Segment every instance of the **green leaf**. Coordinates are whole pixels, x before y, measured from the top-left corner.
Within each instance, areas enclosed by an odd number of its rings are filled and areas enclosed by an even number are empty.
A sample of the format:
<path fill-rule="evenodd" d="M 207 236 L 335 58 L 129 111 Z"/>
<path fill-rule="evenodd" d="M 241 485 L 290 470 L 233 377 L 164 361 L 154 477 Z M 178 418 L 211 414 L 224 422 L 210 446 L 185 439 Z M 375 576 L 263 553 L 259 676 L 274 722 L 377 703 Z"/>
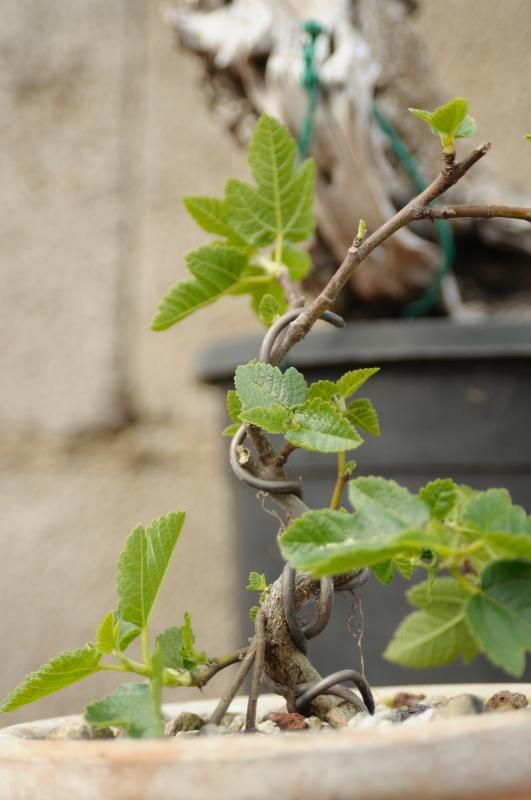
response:
<path fill-rule="evenodd" d="M 411 605 L 421 609 L 429 608 L 432 604 L 439 605 L 452 605 L 462 608 L 464 603 L 469 596 L 464 590 L 453 578 L 447 577 L 439 577 L 432 580 L 425 580 L 416 584 L 408 589 L 406 593 L 407 598 Z"/>
<path fill-rule="evenodd" d="M 129 645 L 141 634 L 141 628 L 133 623 L 127 622 L 120 618 L 119 613 L 114 611 L 115 625 L 114 634 L 118 649 L 122 652 L 126 650 Z"/>
<path fill-rule="evenodd" d="M 150 684 L 142 683 L 129 683 L 123 684 L 101 700 L 87 706 L 84 716 L 87 723 L 98 726 L 111 726 L 124 728 L 128 736 L 132 738 L 158 738 L 163 736 L 164 726 L 160 708 L 160 701 L 158 687 L 158 682 L 150 681 Z"/>
<path fill-rule="evenodd" d="M 288 269 L 291 279 L 296 282 L 300 282 L 310 273 L 312 266 L 311 256 L 305 251 L 286 244 L 285 243 L 282 252 L 282 262 Z"/>
<path fill-rule="evenodd" d="M 209 659 L 204 651 L 199 652 L 195 648 L 195 637 L 191 625 L 190 615 L 186 612 L 183 626 L 179 627 L 175 626 L 167 629 L 157 637 L 156 642 L 161 652 L 164 666 L 175 669 L 185 669 L 191 671 L 195 670 L 198 665 L 206 663 Z"/>
<path fill-rule="evenodd" d="M 393 564 L 391 558 L 381 563 L 375 565 L 371 568 L 376 578 L 384 585 L 388 585 L 392 581 L 394 574 Z"/>
<path fill-rule="evenodd" d="M 232 247 L 211 246 L 200 247 L 188 253 L 185 258 L 188 267 L 195 279 L 180 282 L 170 288 L 161 301 L 151 325 L 152 329 L 158 331 L 166 329 L 201 308 L 213 302 L 235 285 L 247 263 L 248 257 L 240 251 Z"/>
<path fill-rule="evenodd" d="M 102 619 L 98 627 L 96 635 L 96 640 L 95 644 L 97 648 L 101 653 L 110 654 L 116 648 L 115 627 L 115 612 L 110 610 Z"/>
<path fill-rule="evenodd" d="M 258 315 L 261 322 L 268 328 L 276 319 L 279 315 L 280 309 L 280 304 L 272 294 L 264 294 L 260 300 L 258 310 Z"/>
<path fill-rule="evenodd" d="M 226 201 L 223 199 L 206 196 L 189 196 L 183 198 L 183 202 L 187 210 L 199 226 L 207 232 L 224 237 L 231 243 L 240 245 L 245 243 L 232 228 L 228 220 L 228 207 Z"/>
<path fill-rule="evenodd" d="M 228 390 L 226 397 L 226 406 L 227 412 L 229 416 L 234 423 L 240 423 L 241 403 L 237 393 L 235 390 Z"/>
<path fill-rule="evenodd" d="M 531 518 L 521 506 L 512 505 L 510 494 L 504 489 L 490 489 L 475 496 L 468 500 L 462 509 L 462 521 L 480 532 L 498 532 L 531 534 Z"/>
<path fill-rule="evenodd" d="M 418 565 L 419 560 L 417 556 L 397 556 L 392 559 L 392 566 L 401 576 L 408 580 L 410 580 Z"/>
<path fill-rule="evenodd" d="M 524 138 L 528 140 L 529 141 L 531 141 L 531 134 L 525 134 Z"/>
<path fill-rule="evenodd" d="M 392 580 L 396 571 L 403 577 L 410 580 L 419 563 L 419 559 L 417 553 L 413 556 L 398 556 L 376 565 L 371 568 L 379 581 L 385 585 L 389 584 Z"/>
<path fill-rule="evenodd" d="M 244 410 L 261 407 L 268 408 L 275 404 L 279 404 L 291 408 L 303 403 L 306 399 L 307 389 L 303 375 L 291 366 L 284 374 L 279 368 L 262 362 L 252 361 L 246 365 L 238 366 L 235 375 L 235 387 Z"/>
<path fill-rule="evenodd" d="M 420 553 L 418 544 L 397 543 L 397 535 L 380 530 L 377 526 L 365 527 L 364 521 L 354 514 L 348 514 L 342 511 L 320 510 L 308 512 L 291 524 L 280 538 L 279 543 L 283 557 L 295 568 L 310 572 L 317 577 L 339 574 L 354 569 L 378 565 L 400 553 L 409 551 L 413 554 Z"/>
<path fill-rule="evenodd" d="M 317 399 L 320 399 L 328 401 L 337 396 L 338 394 L 338 389 L 336 383 L 328 380 L 323 380 L 312 383 L 309 388 L 307 399 L 309 401 Z"/>
<path fill-rule="evenodd" d="M 420 109 L 410 108 L 409 111 L 419 118 L 427 122 L 434 133 L 440 136 L 444 147 L 452 146 L 454 138 L 466 138 L 472 136 L 476 131 L 477 127 L 474 119 L 468 115 L 468 100 L 458 97 L 446 104 L 437 108 L 432 112 Z"/>
<path fill-rule="evenodd" d="M 477 538 L 482 538 L 490 548 L 501 558 L 509 557 L 531 559 L 531 519 L 522 507 L 512 504 L 509 493 L 503 489 L 492 489 L 473 496 L 463 504 L 461 516 L 462 523 L 475 533 Z"/>
<path fill-rule="evenodd" d="M 164 667 L 176 669 L 180 669 L 184 668 L 183 655 L 183 641 L 182 628 L 174 626 L 167 629 L 156 637 L 156 643 L 160 649 L 162 656 Z"/>
<path fill-rule="evenodd" d="M 241 413 L 241 421 L 249 423 L 263 429 L 272 434 L 278 434 L 286 432 L 288 430 L 290 418 L 290 411 L 284 406 L 274 403 L 268 407 L 258 407 L 246 410 Z"/>
<path fill-rule="evenodd" d="M 239 429 L 240 425 L 239 423 L 234 423 L 230 425 L 225 427 L 222 432 L 222 436 L 232 437 L 236 434 Z"/>
<path fill-rule="evenodd" d="M 466 621 L 464 607 L 465 597 L 456 595 L 453 602 L 432 602 L 428 607 L 410 614 L 400 624 L 383 654 L 386 659 L 405 667 L 433 667 L 447 664 L 463 653 L 469 660 L 476 647 Z"/>
<path fill-rule="evenodd" d="M 190 615 L 187 611 L 184 616 L 184 623 L 181 627 L 183 645 L 182 654 L 184 668 L 192 671 L 199 665 L 208 662 L 208 657 L 205 651 L 197 651 L 195 648 L 195 636 L 192 628 Z"/>
<path fill-rule="evenodd" d="M 407 110 L 420 119 L 427 122 L 433 129 L 432 124 L 432 115 L 429 111 L 421 109 L 411 107 Z"/>
<path fill-rule="evenodd" d="M 466 606 L 466 611 L 468 622 L 482 649 L 491 661 L 515 676 L 521 676 L 525 667 L 525 653 L 531 649 L 531 563 L 514 560 L 503 560 L 490 563 L 481 575 L 481 592 L 471 597 Z"/>
<path fill-rule="evenodd" d="M 256 606 L 252 606 L 249 610 L 249 618 L 252 623 L 255 623 L 256 619 L 256 617 L 260 609 L 260 606 L 254 605 Z"/>
<path fill-rule="evenodd" d="M 362 477 L 351 481 L 349 485 L 350 502 L 358 509 L 355 514 L 326 510 L 308 512 L 289 526 L 280 539 L 280 548 L 284 557 L 294 568 L 306 570 L 317 576 L 332 575 L 361 567 L 378 565 L 399 555 L 410 554 L 420 556 L 423 548 L 422 531 L 415 530 L 427 522 L 429 515 L 428 508 L 419 500 L 394 482 L 376 477 Z"/>
<path fill-rule="evenodd" d="M 251 307 L 255 314 L 259 317 L 260 304 L 264 296 L 268 295 L 274 298 L 278 306 L 278 315 L 282 315 L 288 308 L 284 295 L 283 290 L 276 278 L 272 278 L 267 282 L 262 283 L 253 287 L 249 287 L 247 291 L 251 299 Z"/>
<path fill-rule="evenodd" d="M 228 206 L 228 218 L 231 225 L 245 240 L 258 247 L 264 247 L 280 238 L 293 242 L 302 241 L 309 238 L 314 228 L 313 199 L 315 183 L 315 168 L 312 161 L 306 161 L 296 169 L 296 144 L 282 125 L 271 117 L 264 115 L 258 121 L 249 148 L 248 157 L 256 184 L 256 189 L 241 181 L 230 179 L 226 185 L 225 195 Z"/>
<path fill-rule="evenodd" d="M 241 410 L 241 403 L 235 390 L 228 390 L 226 398 L 226 403 L 227 413 L 233 422 L 222 431 L 222 436 L 233 436 L 238 430 L 241 424 L 240 416 Z"/>
<path fill-rule="evenodd" d="M 429 483 L 420 490 L 418 495 L 421 500 L 430 508 L 432 517 L 441 521 L 445 520 L 448 515 L 454 508 L 457 502 L 457 488 L 454 482 L 449 479 L 440 479 Z"/>
<path fill-rule="evenodd" d="M 298 427 L 288 431 L 286 435 L 287 440 L 298 447 L 308 450 L 323 452 L 341 452 L 354 449 L 360 446 L 364 442 L 355 429 L 335 407 L 326 401 L 316 399 L 308 402 L 294 414 L 294 423 Z"/>
<path fill-rule="evenodd" d="M 252 571 L 249 574 L 249 582 L 245 589 L 252 591 L 262 592 L 266 590 L 267 586 L 267 582 L 265 574 Z"/>
<path fill-rule="evenodd" d="M 364 368 L 351 371 L 344 374 L 337 382 L 337 389 L 336 390 L 337 394 L 346 399 L 356 392 L 368 379 L 379 371 L 379 368 Z"/>
<path fill-rule="evenodd" d="M 88 644 L 83 647 L 75 650 L 65 651 L 47 663 L 43 665 L 35 672 L 31 673 L 8 695 L 0 703 L 0 713 L 12 711 L 24 705 L 34 702 L 67 686 L 81 680 L 98 671 L 101 654 L 92 644 Z"/>
<path fill-rule="evenodd" d="M 348 490 L 350 502 L 357 512 L 357 517 L 363 521 L 364 526 L 368 529 L 376 527 L 390 535 L 420 528 L 429 520 L 429 513 L 425 504 L 403 487 L 399 486 L 395 481 L 377 477 L 361 477 L 350 481 Z"/>
<path fill-rule="evenodd" d="M 119 614 L 123 620 L 143 628 L 147 625 L 148 620 L 162 583 L 172 554 L 184 522 L 185 516 L 184 512 L 176 512 L 165 515 L 152 522 L 148 528 L 139 525 L 128 536 L 118 563 L 117 586 L 119 601 Z"/>
<path fill-rule="evenodd" d="M 346 417 L 351 423 L 368 433 L 375 436 L 380 436 L 380 430 L 377 413 L 371 401 L 365 398 L 352 400 L 347 410 Z"/>
<path fill-rule="evenodd" d="M 464 98 L 458 97 L 446 104 L 436 108 L 431 114 L 431 126 L 439 133 L 446 134 L 453 137 L 460 126 L 466 118 L 468 111 L 468 101 Z"/>
<path fill-rule="evenodd" d="M 469 138 L 473 136 L 477 131 L 477 124 L 474 118 L 468 115 L 467 115 L 461 124 L 460 124 L 455 133 L 455 138 Z"/>

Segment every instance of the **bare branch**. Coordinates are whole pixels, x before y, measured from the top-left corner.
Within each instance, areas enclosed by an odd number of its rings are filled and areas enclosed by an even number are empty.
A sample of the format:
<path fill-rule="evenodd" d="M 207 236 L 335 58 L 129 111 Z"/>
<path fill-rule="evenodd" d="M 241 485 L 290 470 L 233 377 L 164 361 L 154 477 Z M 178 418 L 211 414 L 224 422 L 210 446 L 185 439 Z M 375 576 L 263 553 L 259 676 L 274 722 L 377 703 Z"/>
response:
<path fill-rule="evenodd" d="M 245 732 L 251 732 L 256 730 L 256 719 L 257 705 L 265 659 L 265 649 L 266 645 L 265 634 L 265 617 L 264 612 L 261 608 L 256 615 L 255 628 L 255 655 L 253 672 L 248 702 L 245 727 Z"/>
<path fill-rule="evenodd" d="M 249 648 L 240 648 L 242 649 L 232 651 L 224 656 L 217 658 L 211 659 L 207 665 L 201 666 L 199 670 L 192 675 L 192 686 L 196 686 L 200 688 L 206 685 L 214 676 L 227 667 L 239 662 L 243 660 Z"/>
<path fill-rule="evenodd" d="M 480 218 L 487 219 L 496 217 L 501 218 L 509 218 L 531 222 L 531 208 L 499 205 L 443 205 L 432 207 L 427 207 L 419 209 L 417 219 L 429 219 L 433 220 L 442 219 L 444 220 L 462 218 Z"/>
<path fill-rule="evenodd" d="M 247 651 L 245 656 L 232 680 L 222 695 L 210 720 L 211 724 L 218 725 L 220 724 L 227 710 L 235 697 L 252 665 L 255 657 L 255 647 L 253 643 Z"/>
<path fill-rule="evenodd" d="M 432 183 L 414 199 L 360 243 L 355 240 L 349 249 L 343 262 L 329 282 L 313 302 L 291 323 L 283 340 L 274 349 L 270 363 L 278 364 L 292 347 L 306 336 L 323 312 L 332 307 L 342 289 L 350 279 L 356 267 L 376 248 L 396 232 L 418 218 L 419 210 L 428 207 L 430 203 L 458 182 L 491 148 L 490 143 L 484 143 L 460 162 L 455 163 L 455 154 L 444 154 L 442 170 Z"/>

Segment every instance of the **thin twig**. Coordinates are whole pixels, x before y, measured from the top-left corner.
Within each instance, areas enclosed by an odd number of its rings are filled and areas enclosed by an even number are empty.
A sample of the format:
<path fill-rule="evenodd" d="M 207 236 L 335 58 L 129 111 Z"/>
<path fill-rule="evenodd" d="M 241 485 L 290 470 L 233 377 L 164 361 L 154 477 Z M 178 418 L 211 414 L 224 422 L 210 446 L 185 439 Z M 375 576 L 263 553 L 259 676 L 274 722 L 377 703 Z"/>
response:
<path fill-rule="evenodd" d="M 339 452 L 337 455 L 337 473 L 336 482 L 330 504 L 330 508 L 336 511 L 339 507 L 343 491 L 349 476 L 346 469 L 346 452 Z"/>
<path fill-rule="evenodd" d="M 291 442 L 287 442 L 281 449 L 278 453 L 273 463 L 273 467 L 279 468 L 283 467 L 286 463 L 291 454 L 297 449 L 296 445 L 292 444 Z"/>
<path fill-rule="evenodd" d="M 426 218 L 432 220 L 441 219 L 472 218 L 508 218 L 531 222 L 531 208 L 488 204 L 488 205 L 473 204 L 467 205 L 442 205 L 431 207 L 420 208 L 417 213 L 417 219 L 422 219 Z"/>
<path fill-rule="evenodd" d="M 288 270 L 286 267 L 282 267 L 277 278 L 282 289 L 289 308 L 296 308 L 304 305 L 304 297 L 300 291 L 299 285 L 292 280 Z"/>
<path fill-rule="evenodd" d="M 274 348 L 270 363 L 278 364 L 292 347 L 306 336 L 324 311 L 332 307 L 342 289 L 350 279 L 356 267 L 365 260 L 370 253 L 396 232 L 418 218 L 419 210 L 427 207 L 434 200 L 458 182 L 468 170 L 482 158 L 490 150 L 490 143 L 486 143 L 477 148 L 462 161 L 456 164 L 454 154 L 444 154 L 442 170 L 428 187 L 371 234 L 366 236 L 360 244 L 354 241 L 341 265 L 321 292 L 314 300 L 288 327 L 286 335 Z"/>
<path fill-rule="evenodd" d="M 255 647 L 253 643 L 248 650 L 246 655 L 240 665 L 232 680 L 221 696 L 216 708 L 211 717 L 210 724 L 219 725 L 242 684 L 253 663 L 255 656 Z"/>
<path fill-rule="evenodd" d="M 264 669 L 265 657 L 265 615 L 262 609 L 259 609 L 256 616 L 255 625 L 255 641 L 254 639 L 255 651 L 254 666 L 247 708 L 245 731 L 252 732 L 256 730 L 256 717 L 257 705 L 262 675 Z"/>
<path fill-rule="evenodd" d="M 242 649 L 232 651 L 224 656 L 217 658 L 211 659 L 207 665 L 201 667 L 192 677 L 192 686 L 196 686 L 200 688 L 206 685 L 214 676 L 227 667 L 239 662 L 243 660 L 249 648 L 240 648 Z"/>

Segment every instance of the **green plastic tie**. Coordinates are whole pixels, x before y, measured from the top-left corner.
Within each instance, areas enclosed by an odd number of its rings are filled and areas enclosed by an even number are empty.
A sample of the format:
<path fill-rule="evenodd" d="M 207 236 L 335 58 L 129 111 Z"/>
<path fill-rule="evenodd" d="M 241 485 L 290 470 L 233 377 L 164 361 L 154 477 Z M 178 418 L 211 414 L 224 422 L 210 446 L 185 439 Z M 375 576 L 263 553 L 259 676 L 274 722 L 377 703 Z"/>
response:
<path fill-rule="evenodd" d="M 306 20 L 303 24 L 303 29 L 306 35 L 303 47 L 304 70 L 301 79 L 301 84 L 306 92 L 306 108 L 298 139 L 298 154 L 301 161 L 308 156 L 315 129 L 314 117 L 319 93 L 319 76 L 318 69 L 315 63 L 315 55 L 316 43 L 319 36 L 326 33 L 326 29 L 318 22 L 314 20 Z"/>
<path fill-rule="evenodd" d="M 439 299 L 443 279 L 452 269 L 455 258 L 455 246 L 454 237 L 449 222 L 437 219 L 434 223 L 441 250 L 441 260 L 437 268 L 435 277 L 431 285 L 418 300 L 410 303 L 403 310 L 403 316 L 416 317 L 426 314 Z M 373 104 L 373 114 L 380 128 L 389 141 L 392 150 L 410 179 L 416 191 L 420 193 L 426 189 L 428 184 L 423 175 L 419 165 L 403 140 L 389 121 L 382 114 L 377 107 Z"/>
<path fill-rule="evenodd" d="M 327 34 L 327 30 L 317 21 L 309 19 L 303 22 L 303 29 L 306 35 L 303 45 L 304 70 L 301 79 L 301 84 L 306 92 L 306 108 L 298 139 L 298 154 L 301 161 L 308 156 L 315 129 L 315 114 L 319 93 L 319 73 L 315 61 L 316 42 L 320 35 Z M 455 244 L 450 224 L 443 220 L 436 220 L 434 224 L 441 249 L 441 260 L 437 268 L 435 277 L 431 285 L 418 300 L 408 304 L 403 311 L 403 316 L 416 317 L 426 314 L 439 299 L 443 279 L 451 271 L 455 258 Z M 389 141 L 392 150 L 410 179 L 416 191 L 420 193 L 429 186 L 418 163 L 403 140 L 392 125 L 374 104 L 373 113 L 380 128 Z"/>

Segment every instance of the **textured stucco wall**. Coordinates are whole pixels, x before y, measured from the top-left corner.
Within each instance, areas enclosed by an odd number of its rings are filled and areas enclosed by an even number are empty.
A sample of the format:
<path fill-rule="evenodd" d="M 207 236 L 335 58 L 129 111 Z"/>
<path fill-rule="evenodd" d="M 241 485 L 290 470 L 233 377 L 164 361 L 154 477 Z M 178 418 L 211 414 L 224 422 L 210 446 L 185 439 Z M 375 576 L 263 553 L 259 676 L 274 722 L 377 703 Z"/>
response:
<path fill-rule="evenodd" d="M 149 322 L 160 296 L 170 284 L 185 276 L 183 254 L 203 240 L 179 202 L 183 193 L 221 191 L 226 174 L 243 174 L 244 158 L 228 135 L 213 123 L 197 83 L 200 71 L 194 59 L 177 52 L 173 35 L 160 21 L 160 3 L 141 0 L 42 3 L 12 1 L 3 5 L 2 94 L 3 147 L 8 151 L 2 258 L 6 290 L 0 300 L 2 395 L 0 406 L 0 457 L 2 655 L 0 694 L 12 687 L 23 675 L 58 652 L 91 639 L 98 619 L 114 604 L 114 567 L 127 531 L 170 510 L 187 509 L 188 517 L 154 624 L 160 627 L 181 622 L 185 609 L 191 611 L 199 642 L 216 655 L 238 645 L 232 611 L 231 572 L 232 532 L 226 486 L 215 480 L 226 442 L 220 438 L 221 412 L 217 390 L 196 384 L 194 376 L 197 354 L 210 339 L 252 324 L 244 308 L 235 321 L 230 305 L 212 309 L 206 328 L 199 317 L 164 335 L 149 331 Z M 8 717 L 12 720 L 67 711 L 96 696 L 117 681 L 105 674 Z"/>
<path fill-rule="evenodd" d="M 185 275 L 183 254 L 203 240 L 179 202 L 184 193 L 220 193 L 227 175 L 246 175 L 244 156 L 211 115 L 198 85 L 200 70 L 194 59 L 176 50 L 172 33 L 161 23 L 159 0 L 71 1 L 5 0 L 2 7 L 0 63 L 3 168 L 2 267 L 0 371 L 3 377 L 0 405 L 0 539 L 2 635 L 1 695 L 40 662 L 91 637 L 97 620 L 114 604 L 114 564 L 128 529 L 172 509 L 186 508 L 189 516 L 155 621 L 162 625 L 179 622 L 185 609 L 191 610 L 200 642 L 214 654 L 237 645 L 231 588 L 233 535 L 227 486 L 215 480 L 226 443 L 219 436 L 221 410 L 217 391 L 194 383 L 196 356 L 212 338 L 256 328 L 243 304 L 228 301 L 162 335 L 147 330 L 154 307 L 167 286 Z M 523 188 L 531 176 L 531 159 L 518 134 L 531 129 L 529 97 L 531 6 L 527 0 L 448 0 L 443 4 L 425 0 L 417 19 L 449 94 L 467 95 L 483 132 L 497 143 L 491 159 L 495 169 L 512 174 Z M 9 718 L 13 721 L 72 710 L 116 682 L 107 677 L 82 684 Z M 517 134 L 511 138 L 496 108 L 499 103 Z"/>
<path fill-rule="evenodd" d="M 474 141 L 492 141 L 494 147 L 488 157 L 488 164 L 497 174 L 503 174 L 531 196 L 531 158 L 523 135 L 531 130 L 531 46 L 531 4 L 526 0 L 447 0 L 441 3 L 433 0 L 422 0 L 417 18 L 417 29 L 424 38 L 440 83 L 448 88 L 448 98 L 460 95 L 469 98 L 471 112 L 476 118 L 480 130 Z"/>

